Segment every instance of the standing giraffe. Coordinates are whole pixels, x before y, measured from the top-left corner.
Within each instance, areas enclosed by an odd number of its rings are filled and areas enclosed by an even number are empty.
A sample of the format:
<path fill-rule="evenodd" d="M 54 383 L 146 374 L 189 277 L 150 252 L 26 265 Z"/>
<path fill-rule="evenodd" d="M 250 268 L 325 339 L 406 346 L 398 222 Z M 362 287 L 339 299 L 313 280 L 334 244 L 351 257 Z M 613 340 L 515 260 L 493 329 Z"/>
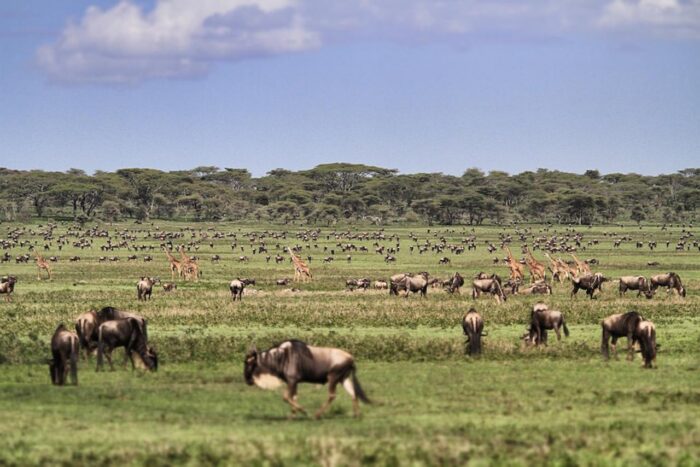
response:
<path fill-rule="evenodd" d="M 297 281 L 301 280 L 305 282 L 312 279 L 312 275 L 310 269 L 306 263 L 301 260 L 298 256 L 293 253 L 291 248 L 287 248 L 295 267 L 295 271 L 294 280 Z"/>
<path fill-rule="evenodd" d="M 182 245 L 178 248 L 182 259 L 182 267 L 181 272 L 185 280 L 191 279 L 196 281 L 199 276 L 199 267 L 196 261 L 188 257 L 184 252 L 184 248 Z"/>
<path fill-rule="evenodd" d="M 42 255 L 35 251 L 36 263 L 38 268 L 38 272 L 37 279 L 41 281 L 41 271 L 44 270 L 47 272 L 48 278 L 50 281 L 52 277 L 52 269 L 49 263 L 44 259 Z"/>
<path fill-rule="evenodd" d="M 546 275 L 546 271 L 545 267 L 542 263 L 538 262 L 530 250 L 526 246 L 526 263 L 530 272 L 531 280 L 533 282 L 545 279 Z"/>
<path fill-rule="evenodd" d="M 591 270 L 588 264 L 584 261 L 580 261 L 573 253 L 569 253 L 576 263 L 579 275 L 582 275 L 591 274 Z"/>
<path fill-rule="evenodd" d="M 163 250 L 167 257 L 170 263 L 171 279 L 175 279 L 176 272 L 179 278 L 182 274 L 182 264 L 176 259 L 172 255 L 167 248 L 163 247 Z"/>
<path fill-rule="evenodd" d="M 518 262 L 513 256 L 508 246 L 503 245 L 502 249 L 505 249 L 508 255 L 508 265 L 510 269 L 510 279 L 515 282 L 522 282 L 524 278 L 524 269 L 523 265 Z"/>

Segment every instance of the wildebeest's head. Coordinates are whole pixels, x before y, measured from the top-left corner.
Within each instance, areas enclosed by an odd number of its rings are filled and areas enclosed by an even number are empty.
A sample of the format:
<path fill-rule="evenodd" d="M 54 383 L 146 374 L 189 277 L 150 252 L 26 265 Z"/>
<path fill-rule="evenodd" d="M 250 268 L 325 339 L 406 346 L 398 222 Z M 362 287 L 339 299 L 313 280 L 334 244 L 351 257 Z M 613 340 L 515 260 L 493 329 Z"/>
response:
<path fill-rule="evenodd" d="M 158 356 L 156 350 L 152 347 L 148 347 L 145 355 L 144 362 L 147 368 L 152 371 L 158 371 Z"/>
<path fill-rule="evenodd" d="M 257 349 L 254 345 L 247 353 L 245 358 L 244 365 L 244 376 L 245 380 L 248 385 L 254 385 L 254 375 L 258 366 L 258 353 Z"/>

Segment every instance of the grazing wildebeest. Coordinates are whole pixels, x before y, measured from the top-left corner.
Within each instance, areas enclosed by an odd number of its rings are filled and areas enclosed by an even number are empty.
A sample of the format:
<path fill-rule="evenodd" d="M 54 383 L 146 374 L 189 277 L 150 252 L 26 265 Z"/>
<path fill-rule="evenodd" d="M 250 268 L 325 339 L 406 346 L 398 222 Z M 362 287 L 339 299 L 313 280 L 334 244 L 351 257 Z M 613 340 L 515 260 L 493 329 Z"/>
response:
<path fill-rule="evenodd" d="M 669 294 L 672 290 L 676 290 L 678 294 L 682 297 L 686 297 L 686 291 L 684 287 L 678 274 L 674 272 L 668 272 L 670 273 L 656 275 L 652 276 L 650 280 L 651 286 L 651 290 L 655 291 L 659 287 L 667 287 Z"/>
<path fill-rule="evenodd" d="M 444 265 L 449 264 L 451 263 L 450 258 L 446 257 L 441 257 L 439 260 L 439 264 Z"/>
<path fill-rule="evenodd" d="M 103 356 L 106 356 L 111 370 L 114 370 L 111 355 L 114 348 L 119 347 L 124 347 L 126 355 L 132 364 L 132 369 L 135 369 L 134 357 L 134 353 L 138 354 L 147 369 L 157 372 L 158 362 L 157 354 L 153 348 L 148 346 L 145 326 L 143 321 L 133 318 L 127 318 L 108 321 L 100 325 L 98 329 L 98 346 L 97 371 L 101 370 L 103 366 Z"/>
<path fill-rule="evenodd" d="M 137 284 L 137 296 L 138 300 L 144 300 L 142 301 L 150 300 L 152 293 L 153 285 L 160 280 L 157 278 L 142 277 Z"/>
<path fill-rule="evenodd" d="M 55 385 L 64 385 L 66 381 L 66 377 L 70 368 L 71 383 L 75 385 L 78 385 L 77 368 L 77 364 L 79 356 L 79 343 L 78 336 L 74 333 L 70 331 L 69 332 L 62 322 L 56 329 L 51 340 L 51 346 L 52 358 L 49 362 L 49 367 L 52 383 Z"/>
<path fill-rule="evenodd" d="M 638 324 L 635 338 L 639 343 L 640 347 L 640 351 L 644 360 L 644 368 L 652 368 L 656 357 L 656 351 L 657 347 L 656 342 L 656 333 L 654 324 L 650 321 L 644 320 Z"/>
<path fill-rule="evenodd" d="M 70 262 L 75 262 L 80 261 L 80 257 L 78 256 L 71 256 L 69 259 Z"/>
<path fill-rule="evenodd" d="M 507 300 L 507 298 L 504 292 L 500 279 L 494 274 L 492 278 L 477 279 L 472 282 L 472 298 L 476 299 L 483 293 L 490 293 L 494 298 L 498 304 Z"/>
<path fill-rule="evenodd" d="M 0 294 L 6 294 L 5 299 L 6 303 L 11 301 L 11 294 L 13 293 L 15 284 L 17 280 L 15 276 L 5 276 L 0 279 Z"/>
<path fill-rule="evenodd" d="M 638 290 L 637 296 L 640 296 L 643 292 L 647 299 L 653 298 L 654 292 L 649 285 L 649 281 L 643 276 L 622 276 L 619 280 L 619 292 L 620 296 L 623 296 L 627 290 Z"/>
<path fill-rule="evenodd" d="M 547 330 L 554 330 L 557 336 L 557 340 L 561 340 L 561 334 L 560 329 L 563 329 L 565 337 L 569 337 L 569 331 L 566 325 L 563 313 L 557 310 L 550 310 L 546 304 L 539 302 L 533 306 L 531 317 L 530 326 L 527 333 L 523 337 L 527 344 L 533 344 L 537 346 L 541 344 L 547 345 Z"/>
<path fill-rule="evenodd" d="M 370 402 L 357 380 L 356 369 L 353 358 L 350 354 L 340 349 L 310 346 L 300 340 L 289 340 L 262 352 L 258 352 L 254 347 L 247 353 L 244 364 L 244 376 L 247 384 L 266 388 L 271 380 L 278 383 L 283 381 L 287 386 L 283 398 L 291 407 L 291 416 L 295 415 L 297 411 L 306 412 L 299 404 L 297 398 L 297 384 L 304 382 L 322 384 L 329 383 L 328 399 L 316 413 L 316 419 L 321 416 L 335 399 L 337 383 L 341 383 L 353 400 L 353 408 L 355 416 L 360 416 L 358 400 L 366 403 Z"/>
<path fill-rule="evenodd" d="M 483 332 L 484 322 L 482 316 L 472 307 L 462 319 L 462 326 L 464 335 L 467 336 L 467 341 L 468 347 L 465 348 L 467 354 L 472 355 L 472 356 L 481 354 L 481 337 L 486 335 Z"/>
<path fill-rule="evenodd" d="M 460 289 L 464 284 L 464 278 L 457 271 L 449 280 L 448 278 L 445 288 L 449 293 L 456 293 L 460 294 Z"/>
<path fill-rule="evenodd" d="M 177 283 L 167 282 L 162 284 L 162 287 L 165 292 L 172 292 L 177 289 Z"/>
<path fill-rule="evenodd" d="M 604 319 L 601 324 L 602 328 L 602 335 L 601 352 L 607 360 L 609 357 L 609 341 L 613 349 L 615 353 L 617 340 L 621 337 L 626 337 L 628 345 L 628 359 L 632 360 L 635 338 L 635 334 L 638 327 L 639 323 L 643 321 L 643 317 L 636 311 L 631 311 L 623 314 L 614 314 Z"/>
<path fill-rule="evenodd" d="M 602 283 L 609 280 L 600 273 L 593 274 L 587 275 L 572 278 L 573 288 L 571 294 L 572 297 L 581 289 L 585 290 L 590 299 L 594 298 L 595 290 L 600 290 L 602 293 Z"/>
<path fill-rule="evenodd" d="M 416 293 L 420 291 L 421 297 L 426 297 L 429 284 L 429 274 L 427 272 L 423 272 L 413 277 L 407 276 L 403 278 L 400 285 L 397 287 L 405 291 L 404 297 L 408 297 L 409 293 Z"/>
<path fill-rule="evenodd" d="M 280 286 L 284 286 L 288 285 L 291 280 L 288 278 L 283 278 L 285 279 L 280 279 L 276 280 L 276 285 Z"/>

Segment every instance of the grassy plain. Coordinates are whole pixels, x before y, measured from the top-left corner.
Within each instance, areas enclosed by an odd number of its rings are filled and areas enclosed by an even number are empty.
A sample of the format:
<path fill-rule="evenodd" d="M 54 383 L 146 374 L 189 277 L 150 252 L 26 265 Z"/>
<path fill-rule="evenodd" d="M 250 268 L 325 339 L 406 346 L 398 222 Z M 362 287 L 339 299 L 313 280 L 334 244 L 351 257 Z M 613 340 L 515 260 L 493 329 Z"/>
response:
<path fill-rule="evenodd" d="M 565 312 L 572 336 L 543 349 L 524 349 L 518 342 L 536 297 L 513 297 L 500 306 L 485 298 L 475 304 L 487 322 L 484 357 L 475 361 L 465 358 L 459 320 L 472 303 L 466 286 L 461 297 L 431 289 L 427 299 L 389 297 L 386 292 L 344 292 L 345 279 L 356 277 L 385 278 L 396 272 L 425 270 L 444 278 L 456 271 L 469 278 L 479 271 L 507 273 L 485 249 L 485 241 L 497 242 L 499 232 L 513 233 L 512 250 L 518 255 L 520 242 L 512 228 L 386 228 L 381 245 L 396 246 L 388 237 L 396 232 L 402 241 L 396 264 L 386 264 L 370 242 L 334 237 L 332 228 L 323 228 L 318 242 L 304 242 L 294 237 L 299 227 L 188 224 L 197 229 L 174 242 L 198 242 L 203 274 L 197 283 L 180 282 L 173 295 L 156 288 L 152 302 L 137 302 L 134 282 L 144 274 L 171 279 L 164 254 L 157 249 L 160 242 L 144 235 L 155 226 L 130 224 L 101 225 L 113 235 L 126 230 L 137 238 L 128 244 L 153 245 L 156 250 L 137 253 L 139 261 L 127 261 L 127 249 L 103 253 L 104 238 L 94 238 L 91 250 L 52 246 L 44 255 L 59 255 L 53 281 L 37 281 L 35 264 L 3 263 L 0 272 L 19 277 L 13 303 L 0 303 L 0 464 L 268 464 L 354 465 L 359 464 L 592 464 L 693 465 L 700 462 L 700 339 L 698 249 L 674 252 L 682 227 L 662 231 L 658 226 L 581 228 L 585 240 L 600 240 L 577 255 L 600 260 L 598 270 L 610 277 L 678 271 L 689 291 L 685 300 L 660 292 L 652 299 L 618 296 L 616 283 L 605 284 L 602 296 L 590 302 L 583 294 L 571 299 L 569 285 L 555 286 L 555 294 L 544 301 Z M 294 336 L 314 344 L 343 347 L 355 355 L 362 383 L 374 404 L 363 407 L 362 419 L 352 419 L 348 396 L 341 394 L 324 420 L 287 420 L 287 408 L 277 391 L 266 392 L 246 386 L 242 377 L 242 355 L 253 341 L 261 348 Z M 119 368 L 116 372 L 96 374 L 91 363 L 81 362 L 79 387 L 51 388 L 45 364 L 51 332 L 59 322 L 71 323 L 80 312 L 109 305 L 132 310 L 149 318 L 149 335 L 161 354 L 161 369 L 154 375 Z M 599 322 L 604 315 L 636 309 L 657 324 L 660 347 L 657 370 L 644 371 L 639 360 L 602 362 L 599 355 Z M 288 230 L 287 239 L 265 239 L 273 258 L 277 245 L 309 244 L 314 281 L 295 294 L 274 285 L 274 279 L 293 276 L 290 263 L 266 263 L 263 255 L 252 255 L 248 232 Z M 434 243 L 443 235 L 451 245 L 474 233 L 479 249 L 461 255 L 409 252 L 409 231 Z M 234 277 L 255 277 L 257 291 L 233 305 L 226 285 Z M 299 402 L 311 409 L 321 404 L 326 389 L 302 385 Z M 368 246 L 369 253 L 353 252 L 349 263 L 337 243 Z M 566 235 L 568 229 L 531 226 L 532 235 Z M 44 245 L 36 223 L 20 238 Z M 163 231 L 180 232 L 187 224 L 156 222 Z M 236 250 L 231 250 L 232 236 L 212 240 L 214 231 L 238 234 Z M 335 232 L 377 232 L 375 227 L 343 227 Z M 634 247 L 637 240 L 657 240 L 657 250 Z M 632 236 L 620 249 L 612 249 L 612 237 Z M 335 262 L 324 265 L 325 247 L 336 250 Z M 121 257 L 118 263 L 98 263 L 102 255 Z M 451 257 L 450 266 L 438 266 L 439 256 Z M 214 253 L 223 257 L 219 264 L 208 261 Z M 236 260 L 243 253 L 252 259 L 246 264 Z M 150 264 L 140 260 L 146 253 L 155 257 Z M 67 225 L 60 225 L 53 238 L 66 232 Z M 81 255 L 80 263 L 68 263 L 71 255 Z M 28 248 L 12 248 L 13 257 Z"/>

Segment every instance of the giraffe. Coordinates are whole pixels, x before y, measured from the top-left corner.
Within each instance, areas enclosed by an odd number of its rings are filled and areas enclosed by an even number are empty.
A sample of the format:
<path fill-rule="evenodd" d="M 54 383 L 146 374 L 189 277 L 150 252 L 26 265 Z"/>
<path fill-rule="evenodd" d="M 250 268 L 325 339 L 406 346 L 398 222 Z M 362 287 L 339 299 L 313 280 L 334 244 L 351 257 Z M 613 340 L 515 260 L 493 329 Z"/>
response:
<path fill-rule="evenodd" d="M 573 253 L 569 253 L 576 263 L 578 273 L 581 275 L 591 274 L 591 271 L 589 266 L 586 262 L 582 261 L 579 260 Z"/>
<path fill-rule="evenodd" d="M 163 247 L 163 250 L 167 257 L 170 263 L 171 279 L 175 279 L 176 272 L 178 276 L 182 276 L 182 266 L 181 262 L 174 258 L 167 248 Z"/>
<path fill-rule="evenodd" d="M 305 282 L 312 279 L 312 275 L 310 269 L 306 263 L 301 260 L 298 256 L 293 253 L 292 249 L 288 247 L 287 249 L 290 255 L 295 267 L 295 271 L 294 280 L 297 281 L 301 280 Z"/>
<path fill-rule="evenodd" d="M 37 279 L 41 281 L 41 271 L 44 270 L 48 273 L 48 279 L 51 280 L 52 276 L 52 269 L 49 263 L 44 259 L 42 255 L 35 251 L 36 263 L 38 268 L 38 272 Z"/>
<path fill-rule="evenodd" d="M 569 265 L 559 258 L 554 259 L 545 251 L 545 256 L 549 259 L 550 263 L 549 268 L 552 274 L 552 278 L 558 280 L 561 284 L 563 281 L 563 279 L 569 279 L 572 277 L 576 277 L 579 273 L 574 269 L 570 268 Z"/>
<path fill-rule="evenodd" d="M 182 245 L 178 248 L 182 259 L 182 266 L 181 273 L 184 277 L 185 281 L 191 279 L 196 281 L 199 276 L 199 267 L 196 261 L 188 257 L 184 252 L 184 248 Z"/>
<path fill-rule="evenodd" d="M 506 250 L 508 255 L 508 265 L 510 269 L 510 279 L 515 282 L 522 282 L 524 277 L 524 269 L 523 265 L 518 262 L 513 256 L 508 246 L 504 244 L 502 248 Z"/>
<path fill-rule="evenodd" d="M 526 256 L 526 263 L 530 272 L 531 280 L 533 282 L 546 279 L 546 271 L 545 267 L 542 263 L 538 262 L 530 250 L 525 246 Z"/>

